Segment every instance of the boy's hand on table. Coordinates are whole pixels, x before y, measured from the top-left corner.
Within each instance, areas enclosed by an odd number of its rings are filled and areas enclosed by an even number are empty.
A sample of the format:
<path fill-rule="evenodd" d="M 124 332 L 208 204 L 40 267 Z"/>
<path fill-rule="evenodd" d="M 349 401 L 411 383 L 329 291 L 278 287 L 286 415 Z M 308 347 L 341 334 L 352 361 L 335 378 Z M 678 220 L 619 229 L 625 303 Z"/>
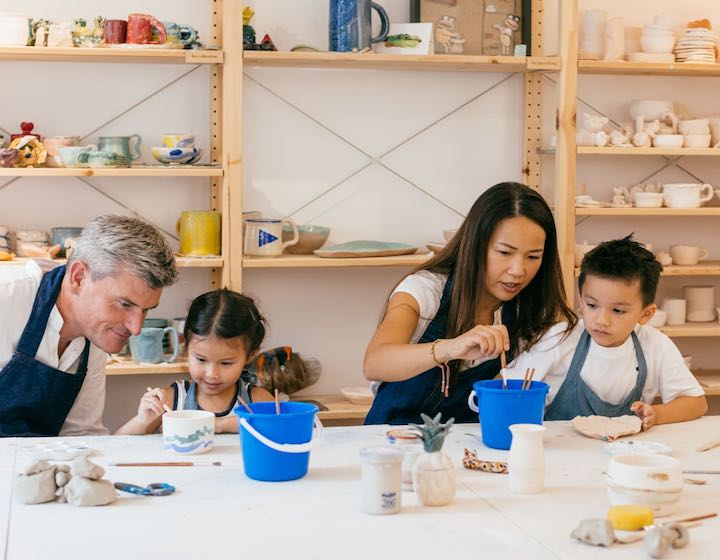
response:
<path fill-rule="evenodd" d="M 636 401 L 631 405 L 631 409 L 642 421 L 642 430 L 645 431 L 649 430 L 656 422 L 656 416 L 654 408 L 649 404 L 645 403 L 642 401 Z"/>

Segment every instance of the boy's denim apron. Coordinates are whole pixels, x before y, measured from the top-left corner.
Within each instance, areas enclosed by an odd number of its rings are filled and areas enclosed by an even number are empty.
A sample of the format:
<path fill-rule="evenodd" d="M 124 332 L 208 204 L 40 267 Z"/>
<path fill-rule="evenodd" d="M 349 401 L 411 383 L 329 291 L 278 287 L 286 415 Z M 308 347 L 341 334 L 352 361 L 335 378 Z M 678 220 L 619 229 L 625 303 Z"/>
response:
<path fill-rule="evenodd" d="M 57 300 L 66 268 L 62 266 L 54 269 L 43 276 L 28 320 L 13 356 L 0 373 L 0 436 L 57 436 L 78 394 L 86 376 L 90 345 L 86 339 L 76 374 L 67 373 L 49 366 L 35 359 L 37 351 L 44 335 L 49 316 Z"/>
<path fill-rule="evenodd" d="M 421 412 L 433 417 L 440 411 L 445 422 L 453 416 L 458 423 L 478 422 L 478 415 L 467 407 L 467 399 L 475 381 L 495 378 L 501 369 L 499 357 L 452 375 L 450 394 L 446 399 L 440 391 L 441 372 L 438 366 L 434 367 L 407 380 L 396 382 L 381 382 L 372 406 L 365 420 L 365 424 L 393 424 L 423 423 L 420 417 Z M 417 343 L 428 343 L 447 335 L 447 317 L 449 309 L 452 284 L 452 277 L 448 277 L 442 296 L 438 312 Z M 515 301 L 503 304 L 502 319 L 512 337 L 515 323 Z M 506 359 L 511 360 L 509 354 Z"/>
<path fill-rule="evenodd" d="M 611 417 L 634 414 L 629 407 L 635 402 L 640 400 L 647 376 L 647 366 L 641 346 L 635 332 L 631 333 L 633 343 L 638 364 L 638 371 L 636 381 L 636 385 L 624 401 L 618 404 L 611 404 L 599 398 L 582 379 L 580 374 L 590 346 L 591 338 L 586 329 L 582 334 L 574 354 L 566 377 L 557 394 L 545 414 L 545 420 L 570 420 L 576 416 L 597 415 Z"/>

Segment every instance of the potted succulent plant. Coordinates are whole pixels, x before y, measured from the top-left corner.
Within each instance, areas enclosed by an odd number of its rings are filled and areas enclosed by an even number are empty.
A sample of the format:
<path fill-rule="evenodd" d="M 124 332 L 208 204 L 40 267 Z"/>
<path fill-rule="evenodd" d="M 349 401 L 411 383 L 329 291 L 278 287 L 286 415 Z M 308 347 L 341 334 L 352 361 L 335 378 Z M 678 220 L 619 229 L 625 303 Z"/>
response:
<path fill-rule="evenodd" d="M 456 484 L 456 476 L 455 467 L 450 458 L 441 451 L 444 440 L 454 421 L 453 417 L 444 424 L 440 422 L 442 413 L 438 413 L 435 418 L 431 418 L 425 414 L 421 414 L 423 425 L 410 424 L 410 431 L 417 435 L 423 443 L 425 453 L 419 456 L 413 467 L 413 481 L 414 489 L 422 505 L 437 506 L 445 505 L 451 502 L 455 494 Z"/>

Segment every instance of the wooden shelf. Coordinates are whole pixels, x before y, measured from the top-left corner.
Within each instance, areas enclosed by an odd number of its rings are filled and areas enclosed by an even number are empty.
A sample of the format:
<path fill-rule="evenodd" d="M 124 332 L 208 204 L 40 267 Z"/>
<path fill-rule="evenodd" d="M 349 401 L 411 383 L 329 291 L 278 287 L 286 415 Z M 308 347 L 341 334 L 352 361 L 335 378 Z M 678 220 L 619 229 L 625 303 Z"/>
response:
<path fill-rule="evenodd" d="M 663 267 L 662 276 L 675 276 L 679 277 L 690 276 L 720 276 L 720 261 L 716 260 L 704 260 L 706 261 L 701 261 L 696 265 L 674 265 Z M 576 267 L 574 272 L 576 277 L 579 275 L 579 268 Z"/>
<path fill-rule="evenodd" d="M 668 336 L 676 338 L 685 337 L 720 337 L 720 325 L 717 320 L 713 322 L 701 323 L 687 323 L 683 325 L 669 326 L 665 326 L 658 329 Z"/>
<path fill-rule="evenodd" d="M 325 268 L 348 267 L 414 267 L 423 264 L 433 253 L 422 254 L 381 257 L 335 258 L 325 258 L 314 255 L 284 255 L 280 257 L 253 257 L 247 256 L 243 257 L 243 268 Z"/>
<path fill-rule="evenodd" d="M 556 57 L 527 57 L 460 55 L 386 55 L 371 53 L 303 52 L 283 52 L 243 51 L 244 64 L 251 66 L 333 68 L 387 70 L 464 71 L 509 72 L 560 71 L 560 59 Z"/>
<path fill-rule="evenodd" d="M 720 64 L 697 64 L 675 63 L 639 63 L 623 61 L 608 61 L 578 60 L 578 73 L 583 74 L 620 75 L 647 75 L 670 76 L 694 76 L 699 77 L 706 76 L 711 77 L 720 76 Z"/>
<path fill-rule="evenodd" d="M 667 156 L 720 156 L 720 149 L 716 148 L 661 148 L 649 147 L 645 148 L 635 147 L 607 147 L 577 146 L 577 155 L 627 155 L 644 156 L 648 155 Z"/>
<path fill-rule="evenodd" d="M 340 395 L 304 395 L 295 397 L 291 400 L 304 401 L 315 401 L 327 407 L 329 410 L 319 412 L 318 415 L 321 420 L 348 420 L 363 421 L 370 408 L 370 404 L 361 405 L 352 403 Z"/>
<path fill-rule="evenodd" d="M 182 257 L 175 255 L 176 265 L 181 268 L 223 268 L 223 257 L 203 258 Z M 10 261 L 0 261 L 0 266 L 9 265 L 25 265 L 30 259 L 22 257 L 17 257 Z M 55 259 L 53 260 L 60 265 L 67 263 L 66 259 Z"/>
<path fill-rule="evenodd" d="M 106 376 L 135 375 L 164 374 L 182 374 L 188 372 L 188 367 L 187 362 L 162 363 L 158 364 L 139 364 L 129 360 L 121 362 L 112 362 L 107 364 L 105 372 Z"/>
<path fill-rule="evenodd" d="M 224 174 L 221 165 L 190 165 L 186 166 L 174 165 L 163 166 L 159 165 L 137 165 L 129 168 L 43 168 L 0 168 L 0 177 L 76 177 L 80 176 L 139 177 L 175 177 L 179 176 L 194 177 L 220 177 Z"/>
<path fill-rule="evenodd" d="M 703 377 L 709 378 L 713 378 L 713 382 L 720 382 L 720 370 L 697 370 L 692 372 L 703 387 L 705 392 L 706 396 L 720 396 L 720 386 L 716 387 L 710 387 L 703 385 Z"/>
<path fill-rule="evenodd" d="M 576 216 L 634 216 L 638 217 L 645 216 L 657 216 L 672 217 L 693 216 L 697 217 L 708 216 L 720 216 L 720 207 L 682 208 L 612 208 L 590 207 L 576 207 L 575 212 Z"/>
<path fill-rule="evenodd" d="M 82 48 L 77 47 L 67 48 L 45 47 L 1 47 L 0 52 L 0 60 L 50 62 L 87 62 L 122 63 L 209 64 L 221 64 L 223 60 L 223 50 L 192 50 L 172 49 L 112 47 Z"/>

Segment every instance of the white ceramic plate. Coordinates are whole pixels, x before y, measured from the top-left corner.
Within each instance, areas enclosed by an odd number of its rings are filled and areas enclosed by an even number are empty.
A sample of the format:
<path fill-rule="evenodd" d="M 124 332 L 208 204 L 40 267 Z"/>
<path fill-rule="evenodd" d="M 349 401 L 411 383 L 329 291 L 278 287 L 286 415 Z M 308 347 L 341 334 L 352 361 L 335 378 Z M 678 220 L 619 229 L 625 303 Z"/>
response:
<path fill-rule="evenodd" d="M 605 450 L 612 455 L 633 453 L 640 454 L 672 454 L 672 448 L 660 442 L 633 440 L 619 440 L 609 443 L 604 446 Z"/>
<path fill-rule="evenodd" d="M 347 387 L 341 388 L 341 394 L 352 403 L 357 404 L 370 404 L 374 401 L 374 396 L 370 387 L 360 386 L 356 387 Z"/>
<path fill-rule="evenodd" d="M 28 445 L 21 447 L 21 451 L 33 460 L 41 460 L 68 461 L 82 455 L 91 455 L 94 451 L 85 441 L 51 441 L 49 442 Z"/>
<path fill-rule="evenodd" d="M 313 251 L 319 257 L 334 258 L 371 257 L 404 255 L 409 254 L 413 254 L 417 251 L 417 247 L 402 243 L 386 242 L 366 240 L 358 240 L 330 246 Z"/>

